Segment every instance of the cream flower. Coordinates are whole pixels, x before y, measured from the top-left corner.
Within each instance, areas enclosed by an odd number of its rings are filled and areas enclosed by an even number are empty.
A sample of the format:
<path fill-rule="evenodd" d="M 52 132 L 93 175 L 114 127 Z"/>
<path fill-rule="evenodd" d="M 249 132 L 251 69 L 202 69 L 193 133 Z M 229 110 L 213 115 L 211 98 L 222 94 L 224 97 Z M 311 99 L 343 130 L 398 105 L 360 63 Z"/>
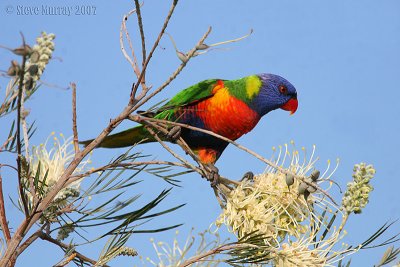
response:
<path fill-rule="evenodd" d="M 227 196 L 226 205 L 222 213 L 216 222 L 217 227 L 224 224 L 240 238 L 256 231 L 261 234 L 267 237 L 267 242 L 273 245 L 284 239 L 288 235 L 297 237 L 306 232 L 308 228 L 307 220 L 318 217 L 311 206 L 314 202 L 325 203 L 330 203 L 324 198 L 315 193 L 306 199 L 298 194 L 298 188 L 301 182 L 299 179 L 295 179 L 290 187 L 288 187 L 285 174 L 271 167 L 266 169 L 265 173 L 255 176 L 254 181 L 244 180 L 234 189 Z M 314 158 L 315 146 L 313 149 L 311 157 L 308 159 L 303 147 L 304 156 L 301 159 L 299 151 L 294 148 L 290 153 L 286 144 L 283 150 L 280 146 L 278 157 L 272 160 L 275 164 L 294 174 L 303 176 L 315 169 L 314 164 L 318 160 Z M 328 162 L 328 168 L 319 179 L 318 182 L 323 182 L 330 178 L 336 168 L 332 171 L 329 171 L 330 162 Z"/>
<path fill-rule="evenodd" d="M 45 143 L 37 147 L 33 147 L 30 157 L 30 169 L 33 177 L 39 174 L 39 180 L 43 185 L 44 192 L 39 196 L 43 198 L 52 187 L 59 179 L 63 173 L 66 167 L 70 164 L 74 157 L 74 150 L 72 141 L 72 137 L 65 139 L 61 133 L 60 136 L 61 140 L 52 133 L 46 141 Z M 70 197 L 74 197 L 79 196 L 79 191 L 81 180 L 79 180 L 70 184 L 58 193 L 54 201 L 64 200 Z M 87 164 L 90 163 L 90 160 L 80 162 L 82 163 L 75 169 L 74 174 L 83 172 Z M 48 144 L 50 141 L 50 137 L 54 143 L 52 148 L 48 150 Z M 38 169 L 40 164 L 40 170 Z"/>
<path fill-rule="evenodd" d="M 333 264 L 343 258 L 345 253 L 353 253 L 357 251 L 357 249 L 348 250 L 348 245 L 342 244 L 340 251 L 333 251 L 332 247 L 336 246 L 339 241 L 346 235 L 342 234 L 335 230 L 332 230 L 330 235 L 321 240 L 316 237 L 317 233 L 310 229 L 311 230 L 304 234 L 295 241 L 291 241 L 284 243 L 274 251 L 271 254 L 273 261 L 273 266 L 280 267 L 325 267 L 334 266 Z"/>
<path fill-rule="evenodd" d="M 30 56 L 25 68 L 26 72 L 24 78 L 24 83 L 27 89 L 30 89 L 34 87 L 37 80 L 39 80 L 44 71 L 45 68 L 52 56 L 54 49 L 54 44 L 53 40 L 55 39 L 55 34 L 47 34 L 46 32 L 42 32 L 40 37 L 36 39 L 37 44 L 33 46 Z"/>
<path fill-rule="evenodd" d="M 372 165 L 366 165 L 365 163 L 361 163 L 354 166 L 353 181 L 347 184 L 347 189 L 342 200 L 342 205 L 344 209 L 347 213 L 361 213 L 362 209 L 365 207 L 369 200 L 369 195 L 373 188 L 369 182 L 374 176 L 376 171 Z"/>

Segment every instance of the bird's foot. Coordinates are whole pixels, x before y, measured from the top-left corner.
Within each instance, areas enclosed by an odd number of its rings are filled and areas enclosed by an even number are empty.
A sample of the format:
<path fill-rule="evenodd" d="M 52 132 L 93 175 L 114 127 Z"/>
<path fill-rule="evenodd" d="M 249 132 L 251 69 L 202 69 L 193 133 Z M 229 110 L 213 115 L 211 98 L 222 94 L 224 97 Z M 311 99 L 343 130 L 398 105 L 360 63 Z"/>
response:
<path fill-rule="evenodd" d="M 249 181 L 253 181 L 254 177 L 254 173 L 250 171 L 249 171 L 245 173 L 240 181 L 249 180 Z"/>
<path fill-rule="evenodd" d="M 220 176 L 219 175 L 219 171 L 217 167 L 213 164 L 211 163 L 206 165 L 207 169 L 208 167 L 207 180 L 211 182 L 211 186 L 214 187 L 219 184 L 219 180 Z"/>
<path fill-rule="evenodd" d="M 175 126 L 171 128 L 168 133 L 167 136 L 168 139 L 172 141 L 170 142 L 175 142 L 180 138 L 181 134 L 181 127 L 179 126 Z"/>

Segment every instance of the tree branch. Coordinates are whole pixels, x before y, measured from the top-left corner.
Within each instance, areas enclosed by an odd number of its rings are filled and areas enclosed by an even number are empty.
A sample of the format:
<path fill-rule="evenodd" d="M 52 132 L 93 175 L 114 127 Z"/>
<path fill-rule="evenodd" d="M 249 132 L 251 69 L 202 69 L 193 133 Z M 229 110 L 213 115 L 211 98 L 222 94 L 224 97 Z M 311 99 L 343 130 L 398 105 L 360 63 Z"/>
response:
<path fill-rule="evenodd" d="M 1 228 L 3 232 L 6 242 L 8 244 L 11 238 L 10 231 L 8 225 L 8 223 L 5 210 L 5 204 L 3 194 L 2 181 L 2 177 L 0 172 L 0 222 Z"/>

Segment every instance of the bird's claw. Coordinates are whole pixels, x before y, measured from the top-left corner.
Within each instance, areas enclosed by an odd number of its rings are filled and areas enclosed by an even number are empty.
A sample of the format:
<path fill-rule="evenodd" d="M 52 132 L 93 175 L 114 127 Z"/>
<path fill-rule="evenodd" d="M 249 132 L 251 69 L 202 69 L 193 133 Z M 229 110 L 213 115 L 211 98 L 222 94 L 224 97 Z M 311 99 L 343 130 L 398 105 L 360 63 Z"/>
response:
<path fill-rule="evenodd" d="M 245 173 L 240 181 L 249 180 L 249 181 L 253 181 L 254 177 L 254 173 L 250 171 L 249 171 Z"/>
<path fill-rule="evenodd" d="M 211 182 L 211 186 L 214 187 L 219 184 L 219 180 L 220 176 L 219 177 L 219 172 L 218 168 L 214 165 L 213 164 L 209 164 L 207 165 L 208 169 L 207 180 Z"/>
<path fill-rule="evenodd" d="M 173 127 L 169 130 L 169 131 L 167 135 L 167 138 L 173 142 L 175 142 L 180 138 L 181 132 L 181 127 L 179 126 L 175 126 Z"/>

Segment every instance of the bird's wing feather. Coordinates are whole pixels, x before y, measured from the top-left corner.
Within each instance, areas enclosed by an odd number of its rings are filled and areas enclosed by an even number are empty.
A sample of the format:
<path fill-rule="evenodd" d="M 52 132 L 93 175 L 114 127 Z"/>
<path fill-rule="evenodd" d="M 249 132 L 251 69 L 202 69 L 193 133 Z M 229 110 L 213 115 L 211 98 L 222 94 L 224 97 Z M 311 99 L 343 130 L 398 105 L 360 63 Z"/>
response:
<path fill-rule="evenodd" d="M 177 94 L 168 102 L 157 111 L 157 114 L 164 115 L 166 111 L 175 111 L 173 110 L 180 107 L 192 105 L 201 101 L 209 98 L 213 96 L 215 92 L 214 89 L 219 81 L 223 82 L 223 80 L 217 79 L 208 79 L 210 80 L 205 80 L 187 88 L 183 90 Z"/>

